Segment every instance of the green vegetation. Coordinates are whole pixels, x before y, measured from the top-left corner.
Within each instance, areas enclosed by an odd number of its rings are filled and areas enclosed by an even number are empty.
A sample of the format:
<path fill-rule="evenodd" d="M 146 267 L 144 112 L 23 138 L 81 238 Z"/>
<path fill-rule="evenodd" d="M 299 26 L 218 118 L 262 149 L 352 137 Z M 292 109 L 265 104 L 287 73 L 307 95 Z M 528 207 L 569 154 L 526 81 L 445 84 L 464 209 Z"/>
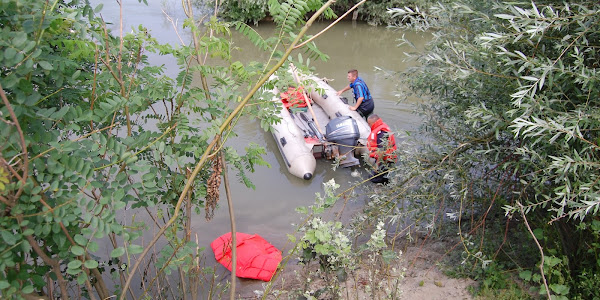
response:
<path fill-rule="evenodd" d="M 517 278 L 532 286 L 532 293 L 560 299 L 600 298 L 598 291 L 590 288 L 600 273 L 598 238 L 600 203 L 598 196 L 599 154 L 599 85 L 600 7 L 597 1 L 578 1 L 572 4 L 560 1 L 512 2 L 457 1 L 451 4 L 437 4 L 420 13 L 401 8 L 392 11 L 402 26 L 433 31 L 434 37 L 427 52 L 418 56 L 421 66 L 409 71 L 410 76 L 401 77 L 414 93 L 428 100 L 422 111 L 426 120 L 422 131 L 433 143 L 423 146 L 418 153 L 404 156 L 401 167 L 413 171 L 400 179 L 419 182 L 407 197 L 412 202 L 422 201 L 425 194 L 431 205 L 451 210 L 446 216 L 457 221 L 463 249 L 462 263 L 472 265 L 463 268 L 469 275 L 479 278 L 486 290 L 508 288 L 507 282 Z"/>
<path fill-rule="evenodd" d="M 228 185 L 227 165 L 234 166 L 239 179 L 250 188 L 254 186 L 245 174 L 264 164 L 264 148 L 251 144 L 240 154 L 226 143 L 242 113 L 260 120 L 265 130 L 276 121 L 269 106 L 257 110 L 266 89 L 259 89 L 271 74 L 291 61 L 305 70 L 311 59 L 328 59 L 309 41 L 301 54 L 290 56 L 294 47 L 309 38 L 303 33 L 318 16 L 332 17 L 349 8 L 350 3 L 307 0 L 226 3 L 221 8 L 239 21 L 225 22 L 209 17 L 200 25 L 192 14 L 190 0 L 183 3 L 188 16 L 184 28 L 193 32 L 191 45 L 175 46 L 159 44 L 144 28 L 115 37 L 87 1 L 0 1 L 0 99 L 0 141 L 0 293 L 4 299 L 43 295 L 65 299 L 74 293 L 92 299 L 139 293 L 139 297 L 176 297 L 180 294 L 222 296 L 229 286 L 214 284 L 214 274 L 198 263 L 202 252 L 190 237 L 190 218 L 203 210 L 209 219 L 219 198 L 221 179 Z M 431 5 L 426 0 L 407 3 L 369 2 L 358 10 L 361 18 L 375 24 L 389 23 L 435 33 L 426 53 L 415 55 L 421 64 L 398 77 L 416 95 L 426 99 L 421 111 L 425 119 L 420 140 L 399 139 L 399 163 L 388 186 L 363 187 L 370 200 L 348 225 L 326 220 L 325 213 L 342 197 L 352 199 L 354 187 L 337 195 L 335 182 L 326 183 L 324 197 L 318 195 L 316 205 L 298 210 L 308 216 L 290 239 L 295 245 L 287 258 L 298 257 L 303 264 L 302 286 L 289 293 L 294 296 L 339 298 L 350 282 L 372 297 L 396 295 L 402 272 L 394 269 L 399 237 L 458 235 L 459 241 L 451 274 L 476 278 L 480 283 L 478 295 L 508 299 L 543 296 L 564 299 L 600 298 L 597 283 L 600 279 L 599 127 L 600 5 L 595 0 L 571 4 L 555 1 L 511 3 L 468 0 Z M 270 55 L 268 61 L 243 64 L 232 60 L 230 30 L 237 30 Z M 264 18 L 267 10 L 280 29 L 277 36 L 262 38 L 245 23 Z M 176 58 L 180 71 L 175 79 L 164 76 L 164 67 L 149 64 L 148 53 Z M 179 279 L 169 292 L 159 288 L 175 276 Z M 148 214 L 154 224 L 139 222 L 139 214 Z M 152 241 L 141 243 L 143 233 L 153 232 Z M 110 277 L 120 284 L 110 289 L 104 280 Z M 102 257 L 100 248 L 108 244 L 110 257 Z M 288 85 L 289 78 L 281 77 L 281 82 L 267 83 Z M 356 272 L 363 265 L 366 277 Z M 390 5 L 399 7 L 384 15 Z M 142 281 L 132 282 L 143 271 Z"/>
<path fill-rule="evenodd" d="M 424 0 L 377 0 L 375 1 L 367 1 L 356 9 L 357 16 L 357 20 L 368 22 L 373 25 L 388 25 L 393 23 L 397 20 L 387 13 L 388 9 L 399 7 L 418 8 L 425 8 L 440 1 Z M 270 3 L 274 1 L 281 3 L 285 3 L 285 1 L 271 0 L 224 0 L 219 5 L 219 16 L 229 20 L 238 21 L 255 24 L 272 16 L 269 12 Z M 340 0 L 331 5 L 332 13 L 338 15 L 342 15 L 360 1 Z M 318 0 L 310 0 L 305 2 L 310 6 L 320 5 Z M 206 2 L 209 6 L 215 3 Z M 442 3 L 450 2 L 446 0 Z M 323 15 L 327 18 L 329 15 Z M 352 18 L 351 14 L 348 18 Z"/>
<path fill-rule="evenodd" d="M 339 191 L 339 185 L 333 180 L 323 183 L 325 195 L 318 194 L 314 205 L 306 207 L 300 207 L 295 210 L 302 215 L 303 221 L 298 225 L 296 235 L 288 235 L 289 240 L 294 246 L 288 253 L 284 261 L 294 258 L 298 259 L 301 268 L 297 273 L 297 278 L 278 291 L 273 279 L 264 291 L 264 295 L 283 295 L 293 299 L 299 298 L 306 299 L 374 298 L 396 299 L 401 293 L 400 285 L 404 272 L 397 267 L 401 254 L 388 237 L 387 233 L 389 229 L 384 222 L 388 215 L 379 213 L 377 218 L 367 209 L 356 214 L 349 224 L 343 224 L 338 221 L 322 221 L 330 217 L 329 213 L 343 196 L 348 197 L 347 191 Z M 373 196 L 372 206 L 383 207 L 383 202 L 389 202 L 387 197 L 378 198 Z M 283 268 L 289 267 L 285 262 Z M 375 193 L 372 189 L 368 193 Z M 359 239 L 366 240 L 359 243 Z"/>
<path fill-rule="evenodd" d="M 251 144 L 241 153 L 228 146 L 227 139 L 235 135 L 234 126 L 242 112 L 259 119 L 264 128 L 276 121 L 269 107 L 257 109 L 262 93 L 258 89 L 276 69 L 286 62 L 294 46 L 305 39 L 303 34 L 312 21 L 305 22 L 303 16 L 311 11 L 317 17 L 328 6 L 318 1 L 312 8 L 293 1 L 271 7 L 271 13 L 282 29 L 279 35 L 265 41 L 245 24 L 220 22 L 211 17 L 201 25 L 193 18 L 190 1 L 184 2 L 187 18 L 184 28 L 193 32 L 191 45 L 177 46 L 159 44 L 143 27 L 121 36 L 114 36 L 98 16 L 102 5 L 92 8 L 87 1 L 2 1 L 0 5 L 0 94 L 1 98 L 0 215 L 0 295 L 5 299 L 42 295 L 64 299 L 76 294 L 95 300 L 133 293 L 132 286 L 141 286 L 140 297 L 164 297 L 189 291 L 194 299 L 201 292 L 217 295 L 224 286 L 206 285 L 200 280 L 213 275 L 199 264 L 200 251 L 190 236 L 190 218 L 205 209 L 206 218 L 210 218 L 218 200 L 221 180 L 228 181 L 225 164 L 233 165 L 241 181 L 251 188 L 252 184 L 245 174 L 259 165 L 267 165 L 262 159 L 264 148 Z M 261 49 L 270 53 L 271 60 L 244 64 L 232 60 L 230 32 L 234 28 L 239 30 Z M 148 53 L 176 58 L 180 71 L 176 78 L 165 77 L 164 66 L 154 66 L 148 62 Z M 167 291 L 159 287 L 167 284 L 171 272 L 185 279 Z M 305 51 L 309 57 L 325 57 L 311 42 Z M 120 283 L 111 290 L 104 280 L 110 277 Z M 138 216 L 147 214 L 153 223 L 140 222 Z M 133 283 L 134 277 L 141 272 L 145 273 L 141 282 Z M 140 239 L 144 233 L 155 234 L 149 241 Z M 145 255 L 152 249 L 156 251 L 150 259 Z M 108 249 L 110 258 L 101 254 Z"/>

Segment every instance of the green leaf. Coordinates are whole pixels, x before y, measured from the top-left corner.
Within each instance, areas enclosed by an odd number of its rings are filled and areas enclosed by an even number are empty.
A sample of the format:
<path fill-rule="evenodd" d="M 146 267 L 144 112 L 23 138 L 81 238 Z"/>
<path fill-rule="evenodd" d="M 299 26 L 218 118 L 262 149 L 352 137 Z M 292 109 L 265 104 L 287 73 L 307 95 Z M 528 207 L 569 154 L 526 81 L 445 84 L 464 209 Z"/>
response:
<path fill-rule="evenodd" d="M 98 13 L 103 9 L 103 5 L 102 3 L 98 5 L 94 8 L 94 13 Z"/>
<path fill-rule="evenodd" d="M 553 267 L 562 262 L 563 261 L 559 258 L 554 256 L 544 256 L 544 265 L 546 266 Z"/>
<path fill-rule="evenodd" d="M 31 279 L 34 284 L 34 286 L 38 288 L 42 288 L 42 287 L 46 286 L 46 282 L 43 277 L 38 274 L 36 274 L 32 276 Z"/>
<path fill-rule="evenodd" d="M 36 44 L 35 41 L 29 41 L 26 46 L 21 50 L 25 53 L 26 53 L 30 51 L 34 48 Z M 31 68 L 33 64 L 33 60 L 29 59 L 26 63 L 26 68 Z"/>
<path fill-rule="evenodd" d="M 98 267 L 99 263 L 97 261 L 93 260 L 87 260 L 86 262 L 85 260 L 84 266 L 89 269 L 93 269 Z"/>
<path fill-rule="evenodd" d="M 69 262 L 67 266 L 70 269 L 77 269 L 81 267 L 82 263 L 80 260 L 74 260 L 70 262 Z"/>
<path fill-rule="evenodd" d="M 85 246 L 87 243 L 87 239 L 81 235 L 79 234 L 78 234 L 74 236 L 74 239 L 76 243 L 82 246 Z"/>
<path fill-rule="evenodd" d="M 81 246 L 75 245 L 71 247 L 71 251 L 74 255 L 79 256 L 83 255 L 85 251 L 84 250 Z"/>
<path fill-rule="evenodd" d="M 72 275 L 76 275 L 82 272 L 82 269 L 81 268 L 75 269 L 67 268 L 66 273 Z"/>
<path fill-rule="evenodd" d="M 81 72 L 82 71 L 78 70 L 72 74 L 71 79 L 74 80 L 75 80 L 80 76 Z"/>
<path fill-rule="evenodd" d="M 3 280 L 0 280 L 0 291 L 1 289 L 5 289 L 9 287 L 10 287 L 10 285 L 7 281 Z"/>
<path fill-rule="evenodd" d="M 110 257 L 114 258 L 119 257 L 125 254 L 125 249 L 122 247 L 118 247 L 111 251 L 110 256 Z"/>
<path fill-rule="evenodd" d="M 122 200 L 125 194 L 124 190 L 123 189 L 119 189 L 113 193 L 113 197 L 114 201 L 118 201 Z"/>
<path fill-rule="evenodd" d="M 39 61 L 38 63 L 40 67 L 41 67 L 46 70 L 53 70 L 53 67 L 49 62 L 45 61 Z"/>
<path fill-rule="evenodd" d="M 55 120 L 58 120 L 63 118 L 65 114 L 69 111 L 70 107 L 68 106 L 64 106 L 58 111 L 53 114 L 49 117 Z M 70 141 L 65 141 L 61 146 L 62 151 L 67 151 L 72 150 L 68 147 L 77 146 L 77 144 Z"/>
<path fill-rule="evenodd" d="M 298 207 L 295 209 L 297 213 L 303 214 L 307 214 L 308 213 L 308 209 L 305 207 Z"/>
<path fill-rule="evenodd" d="M 519 277 L 524 280 L 527 281 L 531 280 L 532 274 L 533 273 L 529 270 L 527 270 L 519 273 Z"/>
<path fill-rule="evenodd" d="M 144 248 L 143 246 L 133 244 L 128 246 L 128 250 L 130 254 L 138 254 L 143 252 Z"/>
<path fill-rule="evenodd" d="M 13 48 L 6 48 L 6 50 L 4 52 L 4 56 L 5 60 L 11 60 L 17 53 L 17 51 Z"/>
<path fill-rule="evenodd" d="M 17 238 L 15 235 L 3 230 L 1 232 L 0 230 L 0 234 L 3 240 L 9 245 L 13 245 L 17 242 Z"/>
<path fill-rule="evenodd" d="M 12 42 L 14 46 L 18 48 L 22 45 L 27 41 L 27 35 L 23 32 L 18 32 L 15 37 L 14 37 Z"/>
<path fill-rule="evenodd" d="M 92 253 L 93 253 L 99 250 L 99 248 L 98 244 L 94 241 L 90 241 L 88 245 L 88 251 Z"/>
<path fill-rule="evenodd" d="M 324 241 L 326 240 L 325 237 L 326 236 L 324 232 L 320 231 L 316 231 L 315 233 L 315 237 L 320 241 Z"/>
<path fill-rule="evenodd" d="M 296 237 L 294 235 L 288 234 L 287 233 L 288 240 L 292 243 L 296 243 Z"/>
<path fill-rule="evenodd" d="M 34 287 L 32 285 L 28 285 L 24 287 L 23 288 L 21 291 L 22 294 L 30 294 L 34 292 Z"/>
<path fill-rule="evenodd" d="M 85 272 L 81 272 L 81 274 L 80 272 L 77 278 L 77 282 L 79 285 L 83 285 L 86 281 L 88 278 L 86 273 Z"/>
<path fill-rule="evenodd" d="M 550 287 L 551 290 L 557 294 L 562 295 L 567 295 L 569 292 L 569 287 L 566 286 L 561 284 L 551 284 Z"/>
<path fill-rule="evenodd" d="M 384 250 L 382 254 L 383 260 L 388 264 L 392 263 L 397 257 L 398 257 L 396 252 L 392 250 Z"/>
<path fill-rule="evenodd" d="M 138 159 L 139 158 L 135 155 L 133 156 L 132 156 L 126 159 L 125 164 L 131 164 L 137 161 Z"/>

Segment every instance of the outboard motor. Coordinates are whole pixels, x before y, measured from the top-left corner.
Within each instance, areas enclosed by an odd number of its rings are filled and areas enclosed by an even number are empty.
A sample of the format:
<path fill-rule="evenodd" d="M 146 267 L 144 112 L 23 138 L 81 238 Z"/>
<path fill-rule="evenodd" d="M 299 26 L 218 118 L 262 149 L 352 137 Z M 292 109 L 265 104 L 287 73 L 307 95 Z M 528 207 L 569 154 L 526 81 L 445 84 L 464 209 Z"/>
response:
<path fill-rule="evenodd" d="M 330 121 L 326 126 L 326 141 L 337 144 L 337 146 L 340 157 L 340 166 L 347 167 L 354 166 L 359 164 L 359 160 L 354 157 L 354 147 L 357 145 L 360 134 L 356 121 L 351 116 L 341 116 Z"/>

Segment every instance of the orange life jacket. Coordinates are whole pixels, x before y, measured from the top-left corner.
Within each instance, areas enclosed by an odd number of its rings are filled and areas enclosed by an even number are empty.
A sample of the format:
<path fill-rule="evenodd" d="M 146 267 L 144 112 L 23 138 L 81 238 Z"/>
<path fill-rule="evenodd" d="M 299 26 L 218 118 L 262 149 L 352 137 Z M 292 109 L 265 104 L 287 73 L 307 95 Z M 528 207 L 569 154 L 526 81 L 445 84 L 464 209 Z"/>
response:
<path fill-rule="evenodd" d="M 392 153 L 397 149 L 396 144 L 395 138 L 388 125 L 384 123 L 382 119 L 378 119 L 371 127 L 371 132 L 367 140 L 367 146 L 370 152 L 370 157 L 378 159 L 378 154 L 377 135 L 382 131 L 386 132 L 388 140 L 387 147 L 384 153 L 383 160 L 390 162 L 396 161 L 397 156 Z"/>
<path fill-rule="evenodd" d="M 286 108 L 295 107 L 307 107 L 307 104 L 303 95 L 303 88 L 301 87 L 295 88 L 291 87 L 290 86 L 286 92 L 285 92 L 280 93 L 280 96 L 281 100 Z"/>
<path fill-rule="evenodd" d="M 254 235 L 238 232 L 236 234 L 237 253 L 236 266 L 236 277 L 259 279 L 265 281 L 270 281 L 277 269 L 282 259 L 282 252 L 255 233 Z M 232 271 L 232 246 L 231 231 L 217 238 L 211 243 L 211 247 L 215 255 L 215 259 L 229 270 Z"/>

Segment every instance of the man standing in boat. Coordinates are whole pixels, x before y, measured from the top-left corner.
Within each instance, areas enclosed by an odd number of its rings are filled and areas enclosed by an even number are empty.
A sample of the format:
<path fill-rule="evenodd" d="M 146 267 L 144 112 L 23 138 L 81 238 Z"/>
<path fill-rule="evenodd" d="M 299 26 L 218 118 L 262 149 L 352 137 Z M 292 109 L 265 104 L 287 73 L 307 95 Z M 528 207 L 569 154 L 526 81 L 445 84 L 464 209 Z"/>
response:
<path fill-rule="evenodd" d="M 369 151 L 370 161 L 373 164 L 374 172 L 372 176 L 371 182 L 376 183 L 381 183 L 385 184 L 389 181 L 385 173 L 396 163 L 397 157 L 394 152 L 397 150 L 395 138 L 388 125 L 376 114 L 372 114 L 367 118 L 367 122 L 371 128 L 371 132 L 368 137 L 367 142 L 367 147 Z"/>
<path fill-rule="evenodd" d="M 352 88 L 354 93 L 354 97 L 356 101 L 356 105 L 349 105 L 350 109 L 359 112 L 365 119 L 373 112 L 374 108 L 374 102 L 369 90 L 366 84 L 363 79 L 358 76 L 358 72 L 355 68 L 347 72 L 347 78 L 350 84 L 341 90 L 337 92 L 338 97 L 344 92 Z"/>

